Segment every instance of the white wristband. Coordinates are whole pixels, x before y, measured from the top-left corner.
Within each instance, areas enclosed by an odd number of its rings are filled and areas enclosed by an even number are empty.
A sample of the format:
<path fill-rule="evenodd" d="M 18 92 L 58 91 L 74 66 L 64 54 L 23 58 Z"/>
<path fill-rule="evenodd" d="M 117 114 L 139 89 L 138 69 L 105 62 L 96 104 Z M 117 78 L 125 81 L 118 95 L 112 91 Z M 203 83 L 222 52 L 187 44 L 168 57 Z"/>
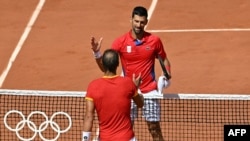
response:
<path fill-rule="evenodd" d="M 89 141 L 91 136 L 91 132 L 83 132 L 82 135 L 82 141 Z"/>
<path fill-rule="evenodd" d="M 95 52 L 93 52 L 95 59 L 98 59 L 102 57 L 101 52 L 99 51 Z"/>

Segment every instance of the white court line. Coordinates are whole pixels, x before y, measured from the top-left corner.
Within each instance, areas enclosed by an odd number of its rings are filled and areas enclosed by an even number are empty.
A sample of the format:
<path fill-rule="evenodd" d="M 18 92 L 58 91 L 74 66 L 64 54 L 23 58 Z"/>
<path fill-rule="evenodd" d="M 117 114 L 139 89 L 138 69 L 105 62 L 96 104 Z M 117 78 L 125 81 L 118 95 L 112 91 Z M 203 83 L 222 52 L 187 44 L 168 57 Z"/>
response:
<path fill-rule="evenodd" d="M 158 1 L 159 0 L 152 0 L 151 4 L 148 10 L 148 22 L 146 26 L 145 27 L 145 31 L 147 27 L 147 25 L 148 25 L 153 13 L 155 8 Z"/>
<path fill-rule="evenodd" d="M 156 32 L 154 33 L 161 32 L 166 32 L 173 33 L 182 32 L 180 33 L 189 32 L 239 32 L 246 31 L 250 31 L 250 28 L 229 28 L 227 29 L 186 29 L 170 30 L 147 30 L 147 32 Z"/>
<path fill-rule="evenodd" d="M 22 35 L 16 47 L 15 46 L 15 50 L 13 51 L 6 68 L 5 69 L 2 73 L 0 77 L 0 89 L 2 86 L 3 82 L 4 82 L 7 75 L 12 66 L 12 65 L 20 51 L 23 45 L 23 44 L 27 38 L 29 33 L 30 33 L 31 30 L 33 25 L 39 14 L 45 2 L 45 0 L 40 0 L 36 8 L 33 12 L 32 16 L 29 21 L 29 22 L 26 27 L 25 30 Z"/>

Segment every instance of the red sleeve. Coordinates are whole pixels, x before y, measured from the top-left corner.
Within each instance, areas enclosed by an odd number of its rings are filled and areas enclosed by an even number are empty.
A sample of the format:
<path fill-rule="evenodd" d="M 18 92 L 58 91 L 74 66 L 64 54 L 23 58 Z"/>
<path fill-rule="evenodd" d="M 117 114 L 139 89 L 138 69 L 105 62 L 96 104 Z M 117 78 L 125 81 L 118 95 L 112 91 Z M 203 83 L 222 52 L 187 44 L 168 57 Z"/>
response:
<path fill-rule="evenodd" d="M 159 54 L 165 61 L 165 59 L 167 56 L 166 51 L 165 53 L 164 47 L 161 40 L 159 40 L 161 39 L 157 37 L 155 40 L 156 41 L 155 44 L 156 49 L 157 53 L 156 51 L 156 56 L 157 58 Z"/>
<path fill-rule="evenodd" d="M 94 101 L 92 100 L 94 99 L 94 95 L 95 91 L 94 93 L 95 88 L 92 87 L 96 85 L 91 84 L 94 82 L 91 82 L 87 88 L 87 92 L 85 98 L 85 99 L 90 100 Z"/>
<path fill-rule="evenodd" d="M 111 48 L 117 51 L 118 53 L 121 47 L 121 42 L 119 38 L 118 38 L 114 40 L 112 44 Z"/>

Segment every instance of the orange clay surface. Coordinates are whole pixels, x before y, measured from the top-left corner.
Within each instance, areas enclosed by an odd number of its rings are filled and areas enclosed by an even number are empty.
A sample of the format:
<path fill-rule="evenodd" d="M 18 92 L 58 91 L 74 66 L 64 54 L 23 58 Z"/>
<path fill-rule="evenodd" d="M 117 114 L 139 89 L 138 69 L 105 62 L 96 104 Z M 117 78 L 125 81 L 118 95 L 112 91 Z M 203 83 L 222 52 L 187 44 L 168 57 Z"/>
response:
<path fill-rule="evenodd" d="M 220 1 L 214 0 L 207 1 L 193 0 L 186 2 L 179 0 L 170 0 L 166 1 L 158 1 L 146 30 L 169 30 L 165 31 L 153 33 L 161 37 L 172 65 L 172 84 L 164 93 L 199 93 L 244 94 L 250 94 L 250 77 L 249 73 L 250 65 L 250 37 L 250 31 L 195 31 L 184 32 L 168 31 L 172 30 L 211 29 L 228 29 L 237 28 L 246 29 L 250 28 L 250 1 L 244 0 L 233 1 L 221 0 Z M 114 0 L 105 1 L 95 0 L 90 1 L 84 0 L 65 1 L 59 0 L 47 0 L 44 5 L 39 15 L 10 70 L 2 86 L 2 89 L 16 89 L 86 91 L 89 82 L 103 75 L 97 66 L 93 57 L 90 44 L 90 37 L 94 36 L 98 38 L 104 37 L 102 51 L 110 46 L 113 40 L 117 37 L 126 32 L 131 28 L 130 21 L 131 11 L 135 5 L 140 5 L 150 8 L 151 1 L 140 0 L 134 1 L 130 1 L 122 0 L 118 1 Z M 0 72 L 2 73 L 6 67 L 10 57 L 22 35 L 25 28 L 39 0 L 0 0 Z M 161 74 L 160 67 L 157 62 L 156 67 L 157 77 Z"/>
<path fill-rule="evenodd" d="M 146 30 L 151 31 L 157 30 L 160 32 L 151 32 L 160 36 L 162 40 L 172 65 L 172 83 L 170 87 L 164 91 L 165 94 L 174 93 L 245 94 L 250 94 L 250 77 L 249 73 L 250 65 L 250 37 L 250 1 L 244 0 L 231 1 L 225 0 L 212 0 L 208 1 L 192 0 L 187 1 L 179 0 L 158 1 Z M 149 8 L 151 4 L 151 0 L 138 0 L 134 1 L 120 0 L 110 0 L 106 1 L 96 0 L 46 0 L 38 17 L 15 60 L 1 88 L 2 89 L 48 90 L 86 91 L 89 82 L 103 75 L 97 66 L 93 57 L 90 44 L 90 37 L 94 36 L 98 38 L 102 37 L 104 38 L 102 50 L 109 48 L 112 42 L 115 38 L 128 31 L 131 27 L 130 23 L 131 11 L 135 5 L 141 5 Z M 2 73 L 7 66 L 9 60 L 19 41 L 34 10 L 40 0 L 0 0 L 0 73 Z M 146 125 L 142 125 L 136 135 L 139 139 L 144 136 L 142 129 L 147 131 Z M 157 60 L 156 67 L 157 77 L 161 74 L 160 66 Z M 178 123 L 177 130 L 187 123 Z M 229 30 L 234 28 L 245 29 L 243 30 L 233 31 Z M 8 131 L 6 128 L 1 128 L 3 134 Z M 83 121 L 79 121 L 81 127 Z M 212 29 L 208 31 L 203 31 L 206 29 Z M 118 73 L 122 70 L 119 68 Z M 76 131 L 72 129 L 71 132 Z"/>

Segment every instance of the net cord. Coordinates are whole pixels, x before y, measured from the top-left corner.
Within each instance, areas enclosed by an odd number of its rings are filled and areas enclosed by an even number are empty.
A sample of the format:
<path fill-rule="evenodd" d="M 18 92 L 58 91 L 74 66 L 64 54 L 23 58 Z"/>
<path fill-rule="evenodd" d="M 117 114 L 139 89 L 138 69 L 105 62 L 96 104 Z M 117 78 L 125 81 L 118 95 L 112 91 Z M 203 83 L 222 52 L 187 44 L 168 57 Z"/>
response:
<path fill-rule="evenodd" d="M 173 94 L 165 93 L 167 94 L 159 95 L 144 95 L 144 98 L 164 99 L 193 99 L 202 100 L 200 99 L 206 100 L 210 99 L 211 100 L 250 100 L 250 95 L 238 94 L 199 94 L 183 93 Z M 9 89 L 0 89 L 0 95 L 15 95 L 34 96 L 52 96 L 71 97 L 85 97 L 86 93 L 86 91 L 61 91 L 43 90 L 27 90 Z"/>

